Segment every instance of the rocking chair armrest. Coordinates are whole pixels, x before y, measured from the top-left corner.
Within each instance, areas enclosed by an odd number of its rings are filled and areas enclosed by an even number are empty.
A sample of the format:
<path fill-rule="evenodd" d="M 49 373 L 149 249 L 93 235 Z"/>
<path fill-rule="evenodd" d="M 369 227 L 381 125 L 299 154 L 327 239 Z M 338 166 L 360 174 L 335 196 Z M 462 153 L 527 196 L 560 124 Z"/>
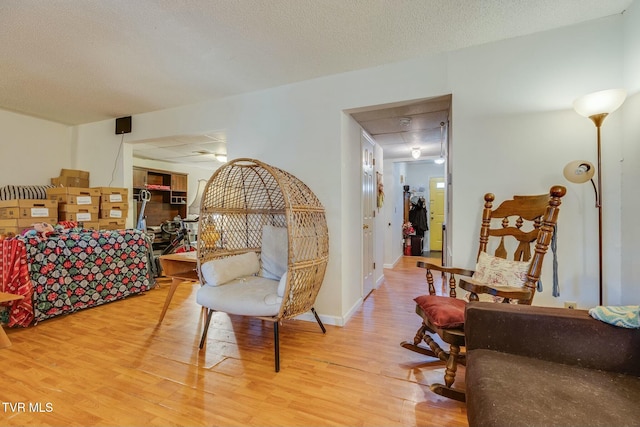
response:
<path fill-rule="evenodd" d="M 563 308 L 483 302 L 472 302 L 466 305 L 465 324 L 466 348 L 471 359 L 475 350 L 490 350 L 583 367 L 640 376 L 640 334 L 638 330 L 617 327 L 590 317 L 587 310 L 576 310 Z"/>
<path fill-rule="evenodd" d="M 525 287 L 501 286 L 491 285 L 477 281 L 472 278 L 461 278 L 459 282 L 459 286 L 466 291 L 478 294 L 487 294 L 500 297 L 512 299 L 527 300 L 531 298 L 531 291 Z"/>
<path fill-rule="evenodd" d="M 472 270 L 465 269 L 453 267 L 446 267 L 421 261 L 417 261 L 417 267 L 422 268 L 429 270 L 434 270 L 450 274 L 466 276 L 472 276 L 475 272 Z"/>

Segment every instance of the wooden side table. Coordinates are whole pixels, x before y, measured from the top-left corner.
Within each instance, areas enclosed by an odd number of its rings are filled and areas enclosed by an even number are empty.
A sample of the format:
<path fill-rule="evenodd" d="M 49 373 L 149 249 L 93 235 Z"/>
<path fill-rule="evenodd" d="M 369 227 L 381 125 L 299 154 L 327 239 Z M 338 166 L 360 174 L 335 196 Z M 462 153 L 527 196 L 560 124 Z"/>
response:
<path fill-rule="evenodd" d="M 199 279 L 197 272 L 197 251 L 188 252 L 165 255 L 160 256 L 160 261 L 164 275 L 172 279 L 171 287 L 166 297 L 164 306 L 161 313 L 158 323 L 162 322 L 172 298 L 179 284 L 185 281 L 197 282 Z"/>
<path fill-rule="evenodd" d="M 18 300 L 23 299 L 23 295 L 18 295 L 2 292 L 0 292 L 0 302 L 6 302 Z M 10 347 L 11 343 L 8 337 L 0 324 L 0 349 Z"/>

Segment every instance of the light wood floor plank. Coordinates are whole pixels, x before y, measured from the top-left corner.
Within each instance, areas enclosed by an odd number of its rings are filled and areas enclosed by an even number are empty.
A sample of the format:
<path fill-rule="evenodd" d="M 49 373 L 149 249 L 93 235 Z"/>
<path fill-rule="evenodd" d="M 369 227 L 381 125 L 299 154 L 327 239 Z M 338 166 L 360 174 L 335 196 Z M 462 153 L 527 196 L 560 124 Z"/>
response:
<path fill-rule="evenodd" d="M 156 323 L 171 282 L 162 278 L 160 287 L 142 295 L 46 321 L 26 329 L 5 329 L 13 345 L 0 351 L 0 402 L 25 403 L 25 411 L 15 411 L 6 405 L 0 406 L 1 425 L 204 426 L 467 426 L 465 405 L 433 394 L 427 385 L 442 381 L 445 365 L 441 362 L 401 348 L 399 342 L 412 339 L 420 325 L 413 298 L 427 291 L 423 271 L 414 266 L 419 257 L 404 257 L 394 269 L 385 270 L 385 282 L 366 299 L 362 307 L 344 327 L 328 326 L 324 336 L 316 323 L 294 320 L 285 322 L 281 328 L 281 372 L 273 371 L 273 328 L 272 323 L 218 313 L 214 314 L 205 350 L 199 352 L 198 345 L 203 325 L 203 313 L 194 301 L 198 285 L 185 282 L 178 287 L 162 325 Z M 457 381 L 464 385 L 464 367 L 459 370 Z M 34 411 L 34 404 L 51 410 Z"/>

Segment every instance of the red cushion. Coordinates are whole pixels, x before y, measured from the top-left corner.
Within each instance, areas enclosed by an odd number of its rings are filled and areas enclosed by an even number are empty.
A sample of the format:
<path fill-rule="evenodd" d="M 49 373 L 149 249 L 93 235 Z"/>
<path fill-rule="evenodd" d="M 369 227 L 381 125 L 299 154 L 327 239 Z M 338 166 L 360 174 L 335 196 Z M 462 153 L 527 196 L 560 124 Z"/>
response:
<path fill-rule="evenodd" d="M 461 328 L 464 324 L 466 301 L 455 298 L 432 295 L 423 295 L 413 299 L 422 309 L 425 314 L 432 324 L 440 328 Z"/>

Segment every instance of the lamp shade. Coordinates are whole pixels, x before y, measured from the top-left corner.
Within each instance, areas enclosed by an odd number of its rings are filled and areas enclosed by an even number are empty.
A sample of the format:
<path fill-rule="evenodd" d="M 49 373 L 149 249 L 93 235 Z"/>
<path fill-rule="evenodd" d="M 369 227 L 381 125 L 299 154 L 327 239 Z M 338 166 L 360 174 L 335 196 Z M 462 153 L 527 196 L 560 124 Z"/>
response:
<path fill-rule="evenodd" d="M 581 160 L 577 160 L 571 162 L 567 164 L 563 170 L 563 174 L 566 179 L 571 182 L 580 184 L 588 181 L 594 177 L 595 171 L 593 164 L 587 161 Z"/>
<path fill-rule="evenodd" d="M 611 89 L 596 92 L 582 96 L 574 101 L 573 106 L 577 113 L 585 117 L 590 117 L 599 114 L 609 114 L 620 108 L 626 97 L 626 91 L 623 89 Z"/>

